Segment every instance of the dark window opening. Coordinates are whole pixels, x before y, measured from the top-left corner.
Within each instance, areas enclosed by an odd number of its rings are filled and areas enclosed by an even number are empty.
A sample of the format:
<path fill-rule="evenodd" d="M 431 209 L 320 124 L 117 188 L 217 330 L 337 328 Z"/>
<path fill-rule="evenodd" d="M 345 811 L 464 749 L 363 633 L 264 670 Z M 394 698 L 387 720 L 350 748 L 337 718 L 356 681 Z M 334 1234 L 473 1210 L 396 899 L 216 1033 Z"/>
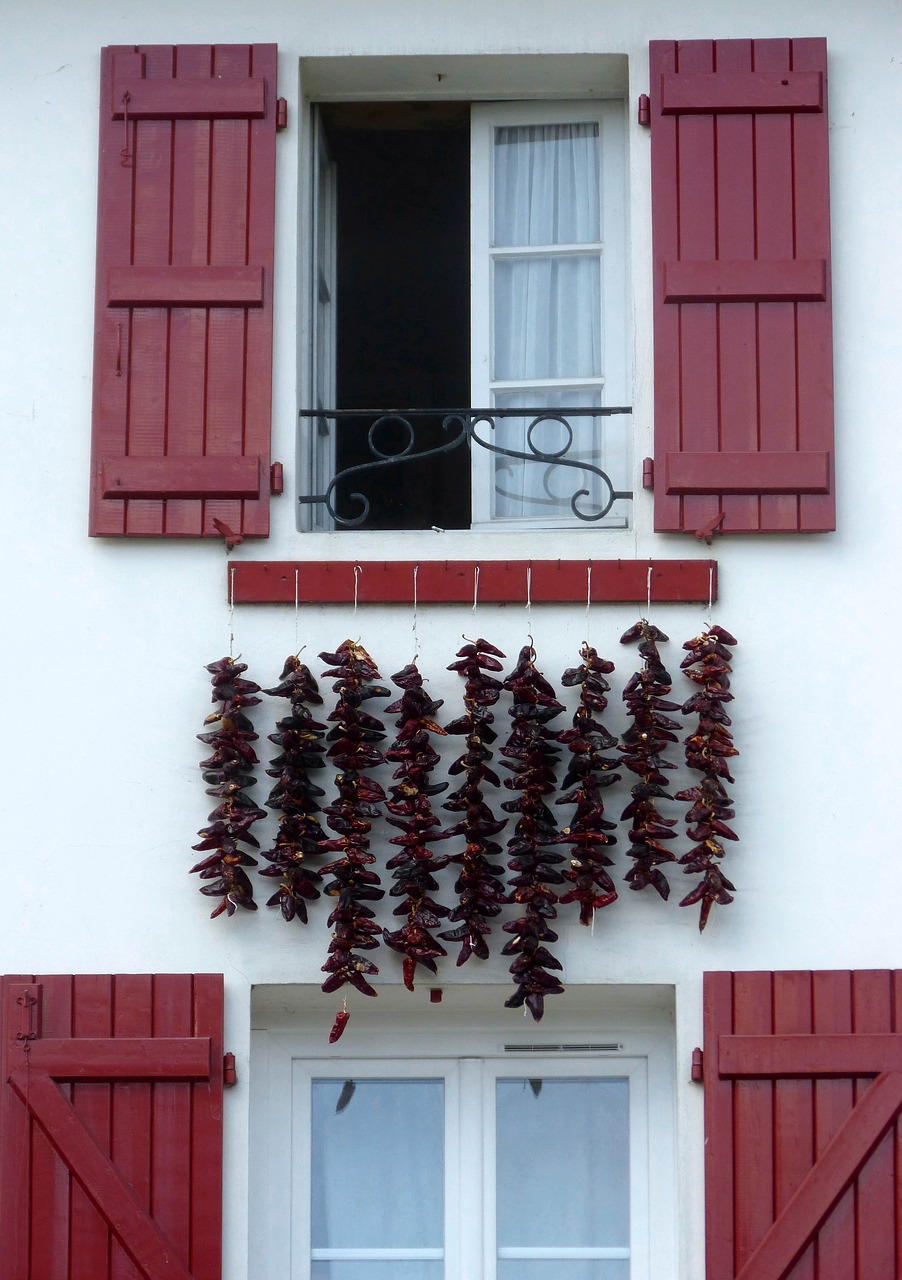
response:
<path fill-rule="evenodd" d="M 321 112 L 337 173 L 336 408 L 443 408 L 468 406 L 470 398 L 470 260 L 469 227 L 470 135 L 467 103 L 375 103 L 321 107 Z M 466 446 L 450 453 L 368 474 L 366 489 L 372 507 L 364 529 L 468 528 L 470 524 L 470 463 Z M 336 471 L 372 460 L 365 441 L 372 418 L 343 420 L 336 428 Z M 417 420 L 415 451 L 433 448 L 446 440 L 439 419 Z M 402 449 L 407 436 L 390 425 L 381 429 L 378 446 L 386 453 Z"/>

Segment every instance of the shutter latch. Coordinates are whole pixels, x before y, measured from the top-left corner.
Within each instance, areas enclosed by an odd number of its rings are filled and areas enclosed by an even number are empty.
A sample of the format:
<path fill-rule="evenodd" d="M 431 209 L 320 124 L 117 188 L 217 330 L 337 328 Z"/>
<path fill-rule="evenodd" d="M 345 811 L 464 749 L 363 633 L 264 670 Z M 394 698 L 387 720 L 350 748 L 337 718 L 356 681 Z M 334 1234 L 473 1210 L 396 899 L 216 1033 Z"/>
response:
<path fill-rule="evenodd" d="M 14 1021 L 16 1041 L 28 1041 L 41 1038 L 42 990 L 40 984 L 23 984 L 14 987 Z"/>
<path fill-rule="evenodd" d="M 703 1050 L 697 1047 L 692 1051 L 691 1068 L 691 1081 L 695 1083 L 703 1083 L 704 1079 L 704 1057 Z"/>
<path fill-rule="evenodd" d="M 707 545 L 711 545 L 714 533 L 725 518 L 725 512 L 721 509 L 716 516 L 711 519 L 703 526 L 695 531 L 695 537 L 701 541 L 704 541 Z"/>

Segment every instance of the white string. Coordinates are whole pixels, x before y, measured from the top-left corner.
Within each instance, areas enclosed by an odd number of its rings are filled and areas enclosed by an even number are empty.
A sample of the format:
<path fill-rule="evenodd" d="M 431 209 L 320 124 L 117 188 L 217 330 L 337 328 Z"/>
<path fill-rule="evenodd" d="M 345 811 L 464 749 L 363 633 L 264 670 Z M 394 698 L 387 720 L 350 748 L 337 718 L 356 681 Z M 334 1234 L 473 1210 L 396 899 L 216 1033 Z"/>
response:
<path fill-rule="evenodd" d="M 231 660 L 234 655 L 234 590 L 235 568 L 230 565 L 229 574 L 229 612 L 228 616 L 229 626 L 229 656 Z"/>
<path fill-rule="evenodd" d="M 477 563 L 474 567 L 474 585 L 472 611 L 475 616 L 477 610 L 478 598 L 478 592 L 480 569 L 479 565 Z"/>
<path fill-rule="evenodd" d="M 356 619 L 358 604 L 358 592 L 360 575 L 362 574 L 362 568 L 359 563 L 354 565 L 354 592 L 353 613 Z"/>
<path fill-rule="evenodd" d="M 646 613 L 646 617 L 650 612 L 652 585 L 652 576 L 653 570 L 650 564 L 647 571 L 647 590 Z"/>
<path fill-rule="evenodd" d="M 590 637 L 589 633 L 590 629 L 590 614 L 592 583 L 592 562 L 589 561 L 587 567 L 587 583 L 586 606 L 586 640 L 589 644 Z"/>
<path fill-rule="evenodd" d="M 709 564 L 709 587 L 707 609 L 707 626 L 709 630 L 712 622 L 713 594 L 713 588 L 714 566 Z"/>
<path fill-rule="evenodd" d="M 299 570 L 296 566 L 295 571 L 295 612 L 294 616 L 295 646 L 295 652 L 297 653 L 299 646 Z"/>
<path fill-rule="evenodd" d="M 531 588 L 532 568 L 531 562 L 527 564 L 526 577 L 526 600 L 527 622 L 527 629 L 531 636 L 532 632 L 531 615 Z"/>
<path fill-rule="evenodd" d="M 418 563 L 414 565 L 413 576 L 413 612 L 412 629 L 414 641 L 414 655 L 413 660 L 415 664 L 419 653 L 417 626 L 417 619 L 418 599 L 417 580 L 419 567 Z"/>

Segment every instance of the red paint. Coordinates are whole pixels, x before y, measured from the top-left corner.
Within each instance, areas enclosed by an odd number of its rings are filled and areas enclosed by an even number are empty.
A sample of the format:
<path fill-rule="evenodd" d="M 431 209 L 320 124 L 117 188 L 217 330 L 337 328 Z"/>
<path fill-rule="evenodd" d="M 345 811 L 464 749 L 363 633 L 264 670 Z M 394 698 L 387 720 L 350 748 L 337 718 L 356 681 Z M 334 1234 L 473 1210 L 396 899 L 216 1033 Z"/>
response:
<path fill-rule="evenodd" d="M 655 528 L 665 531 L 704 529 L 722 510 L 721 531 L 817 531 L 833 528 L 832 459 L 832 380 L 825 43 L 819 40 L 651 42 L 652 172 L 655 303 L 655 402 L 656 464 L 669 481 L 655 496 Z M 680 472 L 680 454 L 701 458 L 728 457 L 729 484 L 716 464 Z M 800 466 L 786 465 L 775 486 L 773 464 L 762 457 L 798 453 Z M 735 459 L 746 474 L 735 475 Z"/>
<path fill-rule="evenodd" d="M 91 533 L 103 535 L 216 536 L 216 518 L 246 537 L 268 533 L 268 486 L 258 484 L 269 468 L 271 395 L 276 46 L 192 46 L 105 49 L 102 58 Z M 108 482 L 111 467 L 135 482 L 132 489 Z M 229 463 L 238 463 L 243 480 L 236 486 Z M 256 476 L 250 488 L 244 478 L 248 465 Z"/>
<path fill-rule="evenodd" d="M 787 1280 L 814 1276 L 815 1249 L 821 1264 L 817 1276 L 855 1280 L 893 1274 L 895 1242 L 902 1220 L 895 1129 L 902 1111 L 902 1035 L 895 1031 L 902 1008 L 902 972 L 708 974 L 705 979 L 707 1280 Z"/>
<path fill-rule="evenodd" d="M 0 1238 L 4 1240 L 3 1280 L 26 1280 L 32 1276 L 89 1276 L 107 1280 L 135 1272 L 151 1280 L 217 1280 L 220 1275 L 222 1107 L 222 1081 L 217 1068 L 222 1048 L 222 978 L 217 976 L 88 975 L 0 979 Z M 38 995 L 43 1023 L 40 1036 L 26 1042 L 15 1040 L 16 1002 L 24 987 Z"/>
<path fill-rule="evenodd" d="M 708 602 L 710 591 L 717 598 L 717 562 L 706 559 L 671 561 L 554 561 L 332 561 L 270 562 L 238 561 L 229 564 L 227 588 L 236 603 L 343 603 L 413 603 L 415 568 L 417 603 L 473 603 L 475 585 L 479 603 L 526 602 L 528 572 L 531 603 L 586 603 L 590 565 L 592 602 L 624 602 L 645 605 L 648 594 L 648 569 L 652 568 L 651 602 Z"/>

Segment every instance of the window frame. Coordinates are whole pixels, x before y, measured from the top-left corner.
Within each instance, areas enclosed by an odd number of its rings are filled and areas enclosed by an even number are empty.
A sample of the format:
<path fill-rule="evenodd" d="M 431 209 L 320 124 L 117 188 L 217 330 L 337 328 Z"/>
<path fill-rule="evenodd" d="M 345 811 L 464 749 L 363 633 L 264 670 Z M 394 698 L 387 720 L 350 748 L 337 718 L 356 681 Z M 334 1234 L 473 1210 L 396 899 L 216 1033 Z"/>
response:
<path fill-rule="evenodd" d="M 466 1094 L 486 1062 L 487 1090 L 500 1077 L 522 1078 L 529 1073 L 587 1078 L 598 1075 L 630 1079 L 631 1280 L 673 1280 L 676 1276 L 674 1045 L 671 1020 L 639 1013 L 614 1021 L 580 1015 L 547 1029 L 474 1014 L 467 1025 L 445 1030 L 431 1017 L 429 1028 L 417 1027 L 415 1014 L 397 1020 L 393 1010 L 402 1006 L 390 990 L 381 990 L 391 1003 L 390 1030 L 379 1030 L 367 1008 L 353 1015 L 369 1024 L 358 1028 L 345 1057 L 341 1045 L 329 1046 L 326 1012 L 311 991 L 301 1023 L 306 1030 L 260 1027 L 252 1036 L 251 1157 L 251 1245 L 260 1265 L 259 1276 L 309 1280 L 309 1161 L 292 1162 L 292 1146 L 310 1152 L 297 1111 L 313 1078 L 350 1076 L 384 1078 L 396 1068 L 399 1077 L 435 1078 L 451 1067 L 445 1105 L 447 1122 L 450 1110 L 462 1115 L 454 1068 Z M 484 1134 L 494 1105 L 480 1089 L 481 1104 L 475 1117 L 470 1102 L 465 1102 L 466 1122 L 454 1123 L 446 1135 L 446 1187 L 450 1217 L 446 1218 L 445 1275 L 448 1280 L 479 1274 L 483 1280 L 495 1279 L 492 1210 L 486 1210 L 488 1182 L 475 1185 L 465 1178 L 448 1188 L 461 1171 L 460 1154 L 478 1127 Z M 485 1251 L 474 1246 L 472 1224 L 485 1214 Z M 602 1051 L 562 1053 L 557 1046 L 591 1044 L 607 1045 Z M 509 1044 L 529 1045 L 529 1052 L 504 1052 Z M 453 1225 L 454 1213 L 467 1232 Z"/>

